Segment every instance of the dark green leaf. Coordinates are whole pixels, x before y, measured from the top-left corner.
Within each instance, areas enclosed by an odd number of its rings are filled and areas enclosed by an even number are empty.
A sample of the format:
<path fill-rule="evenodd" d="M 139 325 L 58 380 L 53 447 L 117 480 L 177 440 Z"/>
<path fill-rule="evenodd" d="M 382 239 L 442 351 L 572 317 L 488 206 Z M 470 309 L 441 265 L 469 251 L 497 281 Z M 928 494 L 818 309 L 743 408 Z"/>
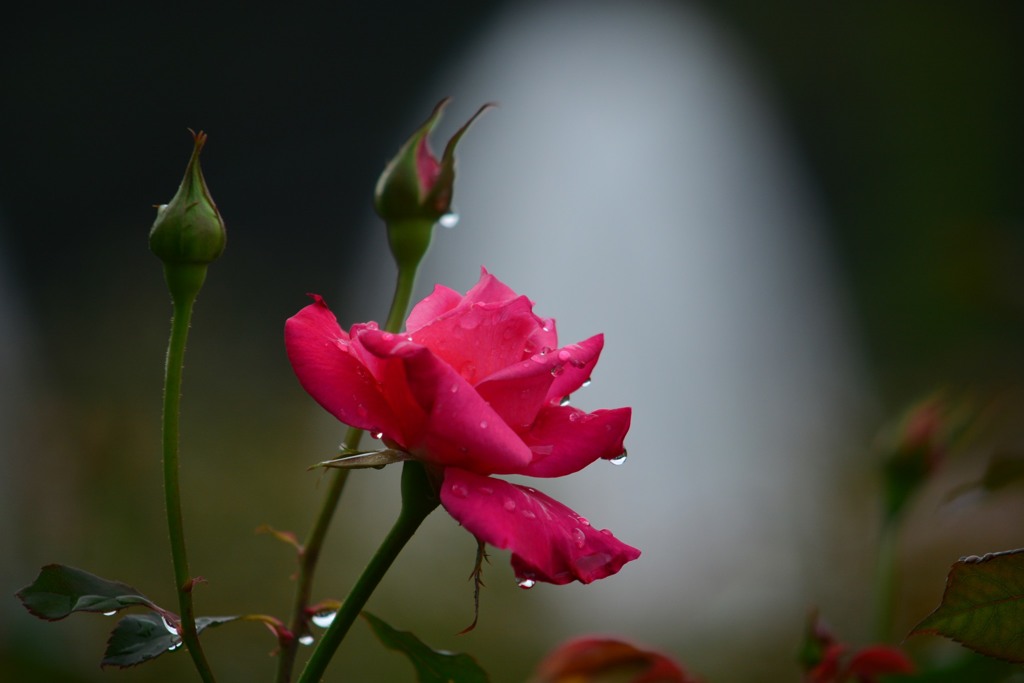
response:
<path fill-rule="evenodd" d="M 123 583 L 104 579 L 79 569 L 56 564 L 44 566 L 33 583 L 19 591 L 17 595 L 29 612 L 40 618 L 48 620 L 60 620 L 77 611 L 105 613 L 136 605 L 142 605 L 152 608 L 157 607 L 136 589 Z"/>
<path fill-rule="evenodd" d="M 486 673 L 470 655 L 435 651 L 426 645 L 414 635 L 408 632 L 398 631 L 370 613 L 363 611 L 362 615 L 369 623 L 378 639 L 388 648 L 401 652 L 407 656 L 416 670 L 419 683 L 487 683 L 489 679 Z"/>
<path fill-rule="evenodd" d="M 1015 662 L 1024 662 L 1024 553 L 1023 549 L 963 558 L 951 566 L 941 604 L 912 630 L 911 634 L 931 633 L 948 637 L 982 654 Z"/>
<path fill-rule="evenodd" d="M 111 634 L 101 666 L 115 666 L 123 668 L 133 666 L 179 648 L 181 643 L 180 637 L 176 633 L 172 633 L 160 615 L 153 613 L 138 615 L 130 615 L 120 620 Z M 235 620 L 237 616 L 225 617 L 201 617 L 196 619 L 197 632 L 201 632 L 206 628 Z"/>

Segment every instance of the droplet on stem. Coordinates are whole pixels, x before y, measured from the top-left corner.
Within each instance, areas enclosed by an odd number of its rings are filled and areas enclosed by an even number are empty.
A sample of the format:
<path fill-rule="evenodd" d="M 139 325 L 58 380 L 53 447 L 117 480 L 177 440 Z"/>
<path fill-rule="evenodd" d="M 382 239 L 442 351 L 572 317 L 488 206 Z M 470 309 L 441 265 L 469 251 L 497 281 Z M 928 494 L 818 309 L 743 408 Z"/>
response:
<path fill-rule="evenodd" d="M 337 612 L 333 610 L 328 610 L 315 613 L 311 618 L 313 624 L 321 628 L 328 628 L 333 622 L 336 616 Z"/>
<path fill-rule="evenodd" d="M 454 228 L 458 224 L 460 216 L 454 212 L 450 212 L 441 216 L 438 220 L 438 224 L 442 227 L 448 229 Z"/>

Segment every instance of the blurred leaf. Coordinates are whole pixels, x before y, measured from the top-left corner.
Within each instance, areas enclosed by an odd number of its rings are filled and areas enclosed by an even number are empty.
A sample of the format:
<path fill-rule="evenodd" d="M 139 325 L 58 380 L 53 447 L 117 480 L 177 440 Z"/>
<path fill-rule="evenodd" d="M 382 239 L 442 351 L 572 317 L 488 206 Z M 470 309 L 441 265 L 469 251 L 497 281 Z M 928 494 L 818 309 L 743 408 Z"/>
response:
<path fill-rule="evenodd" d="M 946 498 L 950 500 L 976 489 L 982 489 L 988 492 L 995 492 L 1012 485 L 1024 482 L 1024 452 L 1013 450 L 1015 451 L 1001 451 L 993 454 L 982 477 L 976 481 L 970 482 L 953 490 Z"/>
<path fill-rule="evenodd" d="M 966 557 L 953 564 L 949 572 L 941 604 L 912 630 L 911 634 L 935 634 L 945 636 L 982 654 L 1015 662 L 1024 662 L 1024 639 L 1021 628 L 1024 623 L 1024 548 L 981 556 Z"/>
<path fill-rule="evenodd" d="M 106 613 L 137 605 L 158 609 L 153 603 L 136 589 L 126 584 L 101 578 L 79 569 L 55 564 L 43 567 L 33 583 L 19 591 L 17 595 L 29 612 L 40 618 L 53 621 L 62 619 L 77 611 Z"/>
<path fill-rule="evenodd" d="M 164 653 L 178 649 L 181 645 L 180 636 L 172 632 L 160 615 L 153 613 L 139 615 L 130 615 L 120 620 L 111 634 L 101 666 L 115 666 L 123 668 L 133 666 L 154 658 Z M 237 616 L 225 617 L 201 617 L 196 619 L 197 631 L 201 633 L 206 628 L 235 620 Z"/>
<path fill-rule="evenodd" d="M 401 652 L 407 656 L 416 670 L 418 681 L 422 683 L 485 683 L 489 681 L 487 674 L 471 656 L 465 654 L 444 652 L 431 649 L 410 632 L 397 631 L 383 621 L 369 613 L 364 611 L 362 615 L 369 623 L 376 636 L 387 648 Z"/>

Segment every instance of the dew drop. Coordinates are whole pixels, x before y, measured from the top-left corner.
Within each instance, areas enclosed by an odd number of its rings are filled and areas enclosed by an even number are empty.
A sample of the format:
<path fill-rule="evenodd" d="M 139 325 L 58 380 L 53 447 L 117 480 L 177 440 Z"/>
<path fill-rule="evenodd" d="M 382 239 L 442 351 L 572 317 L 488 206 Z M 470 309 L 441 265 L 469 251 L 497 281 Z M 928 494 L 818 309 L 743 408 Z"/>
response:
<path fill-rule="evenodd" d="M 568 395 L 562 397 L 559 403 L 560 406 L 563 407 L 569 406 L 570 404 L 571 397 Z"/>
<path fill-rule="evenodd" d="M 109 610 L 111 611 L 102 612 L 103 616 L 113 616 L 117 614 L 117 610 Z"/>
<path fill-rule="evenodd" d="M 571 358 L 571 354 L 567 349 L 563 349 L 559 351 L 558 356 L 559 360 L 563 361 L 563 362 L 567 361 Z"/>
<path fill-rule="evenodd" d="M 487 486 L 482 486 L 478 488 L 479 492 L 485 495 L 492 495 L 494 490 L 491 487 Z"/>
<path fill-rule="evenodd" d="M 173 651 L 178 649 L 182 645 L 182 641 L 180 640 L 175 640 L 167 649 L 168 652 Z"/>
<path fill-rule="evenodd" d="M 620 455 L 610 459 L 610 461 L 613 465 L 620 466 L 626 462 L 628 453 L 624 451 Z"/>
<path fill-rule="evenodd" d="M 516 503 L 513 499 L 509 498 L 505 498 L 503 502 L 503 506 L 505 510 L 511 512 L 516 509 Z"/>
<path fill-rule="evenodd" d="M 480 427 L 481 429 L 485 429 L 489 426 L 488 425 L 487 421 L 481 421 L 480 423 Z"/>
<path fill-rule="evenodd" d="M 452 484 L 451 489 L 452 494 L 460 498 L 466 498 L 468 495 L 468 490 L 466 486 L 457 482 L 456 484 Z"/>
<path fill-rule="evenodd" d="M 333 622 L 337 613 L 337 611 L 329 610 L 327 611 L 317 612 L 310 618 L 313 624 L 321 628 L 328 628 Z"/>
<path fill-rule="evenodd" d="M 592 380 L 589 376 L 581 385 L 581 387 L 587 387 L 591 385 L 592 381 Z"/>
<path fill-rule="evenodd" d="M 442 227 L 448 229 L 454 228 L 458 224 L 460 216 L 452 211 L 441 216 L 438 220 L 438 224 Z"/>
<path fill-rule="evenodd" d="M 298 641 L 301 645 L 308 646 L 312 645 L 314 641 L 314 637 L 310 634 L 306 634 L 299 637 Z"/>
<path fill-rule="evenodd" d="M 522 509 L 521 513 L 524 518 L 531 519 L 536 519 L 536 514 L 532 510 L 526 509 Z"/>
<path fill-rule="evenodd" d="M 376 431 L 371 434 L 372 438 L 379 440 L 383 438 L 383 433 L 379 431 Z"/>
<path fill-rule="evenodd" d="M 579 523 L 584 526 L 590 526 L 590 523 L 588 519 L 584 517 L 579 517 L 578 520 Z"/>
<path fill-rule="evenodd" d="M 518 586 L 522 589 L 526 590 L 532 588 L 537 582 L 533 579 L 527 578 L 518 579 Z"/>
<path fill-rule="evenodd" d="M 168 621 L 166 617 L 161 616 L 161 620 L 164 626 L 168 633 L 175 635 L 177 635 L 178 631 L 177 627 L 173 625 Z"/>
<path fill-rule="evenodd" d="M 577 547 L 581 548 L 585 545 L 586 539 L 585 533 L 580 528 L 574 528 L 572 533 L 573 539 Z"/>
<path fill-rule="evenodd" d="M 457 384 L 453 384 L 450 388 L 450 392 L 454 394 L 458 392 L 459 388 Z"/>

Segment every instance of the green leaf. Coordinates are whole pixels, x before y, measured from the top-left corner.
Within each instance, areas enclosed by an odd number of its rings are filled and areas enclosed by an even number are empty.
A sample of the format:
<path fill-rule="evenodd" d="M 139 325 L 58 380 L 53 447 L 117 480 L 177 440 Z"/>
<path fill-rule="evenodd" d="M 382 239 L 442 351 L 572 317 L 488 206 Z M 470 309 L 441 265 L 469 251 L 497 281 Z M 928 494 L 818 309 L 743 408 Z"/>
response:
<path fill-rule="evenodd" d="M 172 632 L 159 614 L 150 613 L 139 615 L 130 615 L 120 620 L 110 636 L 101 666 L 115 666 L 124 668 L 136 665 L 170 651 L 177 650 L 181 644 L 180 635 Z M 196 619 L 197 632 L 201 632 L 206 628 L 235 620 L 237 616 L 201 617 Z"/>
<path fill-rule="evenodd" d="M 126 584 L 101 578 L 79 569 L 56 564 L 44 566 L 32 584 L 18 591 L 17 595 L 29 612 L 40 618 L 53 621 L 63 619 L 75 611 L 107 613 L 140 604 L 155 609 L 160 609 L 136 589 Z"/>
<path fill-rule="evenodd" d="M 488 683 L 489 679 L 486 673 L 472 657 L 466 654 L 437 651 L 430 648 L 410 632 L 398 631 L 370 613 L 363 611 L 362 616 L 368 621 L 376 636 L 387 648 L 401 652 L 407 656 L 416 670 L 419 683 Z"/>
<path fill-rule="evenodd" d="M 935 634 L 945 636 L 979 653 L 1014 662 L 1024 662 L 1024 552 L 1024 548 L 1003 552 L 962 558 L 950 568 L 941 604 L 912 630 L 911 634 Z"/>

